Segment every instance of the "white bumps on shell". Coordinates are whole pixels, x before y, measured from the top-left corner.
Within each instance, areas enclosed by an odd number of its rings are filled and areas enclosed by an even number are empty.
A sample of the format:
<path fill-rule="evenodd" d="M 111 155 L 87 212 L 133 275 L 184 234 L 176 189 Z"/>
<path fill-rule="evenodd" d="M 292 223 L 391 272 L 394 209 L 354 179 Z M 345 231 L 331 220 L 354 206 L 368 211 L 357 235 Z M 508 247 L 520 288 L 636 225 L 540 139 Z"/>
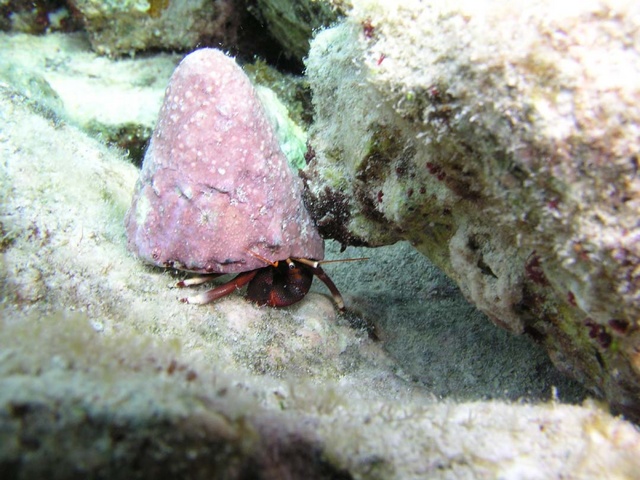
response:
<path fill-rule="evenodd" d="M 252 85 L 236 62 L 216 49 L 200 49 L 185 57 L 172 75 L 158 122 L 145 157 L 130 209 L 125 220 L 129 249 L 148 262 L 160 266 L 168 266 L 190 271 L 229 273 L 247 271 L 266 266 L 264 259 L 273 262 L 291 257 L 322 260 L 324 244 L 302 200 L 302 182 L 289 167 Z"/>

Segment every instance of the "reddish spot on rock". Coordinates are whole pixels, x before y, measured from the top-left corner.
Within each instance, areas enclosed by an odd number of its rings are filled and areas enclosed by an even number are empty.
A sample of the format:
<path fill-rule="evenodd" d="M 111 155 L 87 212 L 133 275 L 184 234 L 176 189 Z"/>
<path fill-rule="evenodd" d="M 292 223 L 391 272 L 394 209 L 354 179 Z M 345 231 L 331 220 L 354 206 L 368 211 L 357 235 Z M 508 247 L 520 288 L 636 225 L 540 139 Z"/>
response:
<path fill-rule="evenodd" d="M 375 27 L 374 27 L 370 18 L 366 18 L 362 23 L 363 35 L 364 33 L 365 38 L 370 39 L 373 37 L 375 31 Z"/>
<path fill-rule="evenodd" d="M 310 143 L 307 143 L 307 150 L 304 155 L 305 161 L 307 165 L 312 161 L 315 159 L 316 155 L 315 151 Z"/>
<path fill-rule="evenodd" d="M 174 373 L 178 366 L 176 361 L 177 360 L 173 359 L 167 368 L 167 372 L 170 376 L 171 375 Z"/>
<path fill-rule="evenodd" d="M 575 296 L 572 291 L 568 291 L 567 294 L 567 300 L 570 305 L 574 307 L 577 307 L 577 303 L 575 297 Z"/>
<path fill-rule="evenodd" d="M 588 318 L 585 320 L 585 324 L 589 330 L 589 337 L 595 340 L 601 347 L 605 349 L 609 347 L 612 343 L 612 339 L 611 335 L 607 332 L 604 326 L 599 324 L 595 322 L 592 319 Z"/>
<path fill-rule="evenodd" d="M 549 286 L 550 284 L 545 275 L 541 265 L 540 258 L 534 250 L 529 257 L 525 265 L 525 271 L 528 278 L 535 283 L 541 286 Z"/>
<path fill-rule="evenodd" d="M 385 193 L 381 190 L 380 190 L 377 195 L 377 199 L 378 203 L 382 203 L 384 194 Z"/>
<path fill-rule="evenodd" d="M 629 322 L 625 320 L 619 319 L 611 319 L 608 323 L 612 330 L 620 334 L 625 334 L 627 331 L 629 327 Z"/>
<path fill-rule="evenodd" d="M 427 169 L 428 169 L 430 174 L 435 176 L 439 181 L 443 181 L 445 179 L 446 175 L 441 166 L 432 162 L 427 162 L 426 165 Z"/>

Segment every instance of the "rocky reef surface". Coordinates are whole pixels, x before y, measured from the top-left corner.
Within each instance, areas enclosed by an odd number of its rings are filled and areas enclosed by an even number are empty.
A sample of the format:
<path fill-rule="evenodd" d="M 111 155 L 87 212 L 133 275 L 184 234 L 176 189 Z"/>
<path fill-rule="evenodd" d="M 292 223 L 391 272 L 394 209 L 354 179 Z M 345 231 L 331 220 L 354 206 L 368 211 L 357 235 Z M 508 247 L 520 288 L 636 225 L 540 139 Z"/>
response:
<path fill-rule="evenodd" d="M 565 277 L 542 240 L 565 241 L 609 205 L 575 200 L 603 194 L 585 167 L 554 191 L 564 195 L 547 205 L 544 195 L 549 184 L 564 178 L 530 148 L 526 166 L 502 150 L 506 138 L 523 141 L 502 129 L 505 112 L 514 114 L 512 124 L 522 129 L 542 114 L 533 108 L 525 118 L 517 117 L 520 93 L 528 85 L 509 62 L 494 60 L 515 76 L 508 86 L 499 83 L 501 71 L 491 60 L 508 51 L 499 32 L 529 31 L 513 24 L 512 8 L 479 11 L 469 5 L 433 2 L 419 13 L 412 1 L 390 10 L 387 2 L 356 2 L 344 24 L 317 34 L 307 65 L 316 108 L 305 173 L 309 204 L 322 232 L 338 242 L 327 242 L 328 258 L 371 256 L 367 262 L 326 265 L 349 307 L 338 314 L 322 284 L 297 304 L 285 309 L 258 308 L 237 292 L 206 306 L 184 305 L 176 300 L 185 293 L 174 288 L 184 274 L 145 265 L 127 251 L 124 222 L 139 172 L 124 151 L 108 145 L 84 120 L 117 111 L 123 116 L 112 124 L 147 125 L 150 110 L 158 111 L 176 56 L 167 54 L 114 61 L 94 55 L 83 34 L 39 36 L 0 34 L 4 54 L 0 81 L 0 476 L 4 478 L 632 478 L 640 468 L 640 433 L 630 421 L 614 417 L 575 383 L 560 376 L 531 337 L 546 347 L 555 363 L 633 418 L 635 324 L 623 314 L 626 298 L 612 287 L 608 293 L 619 296 L 606 307 L 621 314 L 605 320 L 583 318 L 608 279 L 594 282 L 591 296 L 581 289 L 589 286 L 588 269 L 597 265 L 575 254 L 579 277 L 565 293 L 562 281 Z M 585 131 L 529 128 L 534 141 L 562 131 L 585 156 L 590 151 L 575 136 Z M 406 242 L 368 250 L 342 244 L 390 244 L 402 238 L 412 243 L 457 281 L 460 289 Z M 415 64 L 406 64 L 392 44 L 411 36 Z M 631 21 L 612 10 L 588 23 L 599 28 L 607 20 L 617 27 Z M 519 4 L 522 17 L 540 19 L 528 3 Z M 486 192 L 496 177 L 504 197 Z M 536 32 L 524 35 L 533 45 L 546 45 Z M 534 54 L 528 65 L 535 72 L 545 64 Z M 431 82 L 430 64 L 448 81 Z M 619 208 L 623 226 L 634 200 Z M 407 18 L 433 33 L 406 29 Z M 506 216 L 511 209 L 525 215 L 519 223 Z M 484 24 L 505 26 L 474 36 Z M 455 40 L 476 47 L 468 56 Z M 498 329 L 464 295 L 506 330 Z M 591 207 L 569 216 L 565 208 Z M 424 62 L 428 52 L 436 52 L 438 61 Z"/>
<path fill-rule="evenodd" d="M 94 50 L 99 53 L 112 56 L 120 56 L 154 48 L 175 49 L 188 49 L 201 42 L 220 42 L 232 44 L 237 41 L 240 23 L 241 9 L 236 8 L 233 1 L 226 0 L 210 1 L 202 0 L 180 1 L 158 0 L 143 1 L 71 0 L 69 6 L 76 16 L 80 18 L 89 37 Z"/>
<path fill-rule="evenodd" d="M 607 399 L 616 411 L 640 420 L 640 277 L 638 137 L 640 88 L 635 80 L 640 69 L 639 6 L 633 2 L 589 2 L 558 5 L 552 2 L 485 2 L 478 5 L 467 2 L 392 2 L 356 1 L 347 21 L 315 36 L 306 66 L 316 113 L 310 139 L 316 153 L 306 173 L 310 206 L 323 234 L 346 245 L 383 245 L 407 239 L 455 280 L 466 297 L 500 326 L 512 332 L 528 334 L 544 345 L 557 367 Z"/>

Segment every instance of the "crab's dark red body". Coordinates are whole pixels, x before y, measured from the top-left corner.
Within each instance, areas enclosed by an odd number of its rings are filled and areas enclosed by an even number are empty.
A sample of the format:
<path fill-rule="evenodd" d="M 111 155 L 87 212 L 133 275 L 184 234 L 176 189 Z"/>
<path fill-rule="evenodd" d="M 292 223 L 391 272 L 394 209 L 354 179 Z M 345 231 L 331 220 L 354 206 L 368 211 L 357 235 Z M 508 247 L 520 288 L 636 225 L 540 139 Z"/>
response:
<path fill-rule="evenodd" d="M 313 279 L 313 273 L 309 271 L 303 266 L 298 264 L 294 268 L 290 268 L 285 262 L 280 262 L 277 267 L 267 267 L 256 271 L 255 275 L 248 285 L 247 290 L 247 297 L 253 301 L 260 305 L 267 305 L 276 307 L 283 306 L 288 306 L 295 303 L 304 297 L 308 292 L 311 286 Z"/>
<path fill-rule="evenodd" d="M 311 286 L 314 276 L 318 277 L 329 289 L 339 309 L 344 311 L 344 303 L 340 293 L 335 285 L 317 262 L 304 259 L 287 259 L 262 268 L 241 273 L 228 282 L 194 297 L 183 298 L 182 301 L 187 303 L 204 304 L 212 302 L 229 294 L 247 285 L 247 298 L 261 306 L 284 307 L 297 303 L 307 294 Z M 180 282 L 178 286 L 184 286 L 202 283 L 200 280 Z"/>

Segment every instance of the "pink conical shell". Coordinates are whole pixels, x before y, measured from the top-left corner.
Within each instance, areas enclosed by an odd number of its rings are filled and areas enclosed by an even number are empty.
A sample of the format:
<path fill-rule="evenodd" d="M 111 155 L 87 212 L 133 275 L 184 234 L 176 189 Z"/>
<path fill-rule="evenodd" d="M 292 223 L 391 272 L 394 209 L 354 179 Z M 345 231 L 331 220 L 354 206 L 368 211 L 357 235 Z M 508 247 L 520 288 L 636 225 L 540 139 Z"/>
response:
<path fill-rule="evenodd" d="M 230 273 L 246 271 L 267 266 L 256 254 L 272 262 L 292 257 L 323 259 L 323 242 L 302 201 L 302 182 L 289 167 L 250 81 L 234 60 L 215 49 L 200 49 L 188 55 L 176 69 L 171 78 L 157 124 L 146 154 L 131 206 L 125 220 L 129 249 L 148 262 L 160 266 L 168 266 L 190 271 Z"/>

